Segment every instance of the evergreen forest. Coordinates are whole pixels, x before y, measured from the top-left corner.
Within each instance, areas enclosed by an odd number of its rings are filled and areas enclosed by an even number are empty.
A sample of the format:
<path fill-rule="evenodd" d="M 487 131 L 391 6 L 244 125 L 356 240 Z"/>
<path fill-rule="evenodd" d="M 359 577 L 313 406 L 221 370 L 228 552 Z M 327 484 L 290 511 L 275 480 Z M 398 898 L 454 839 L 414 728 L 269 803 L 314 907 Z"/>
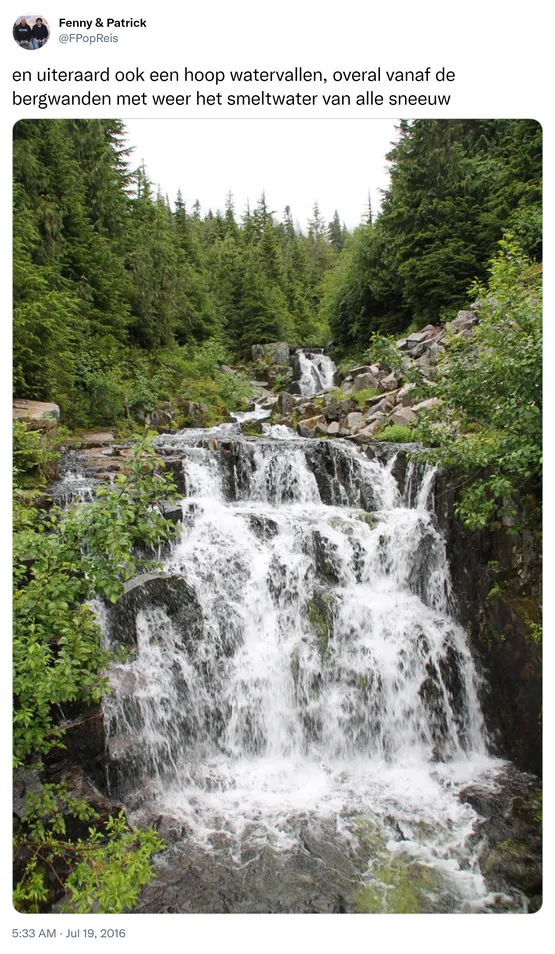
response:
<path fill-rule="evenodd" d="M 164 195 L 134 158 L 122 120 L 20 120 L 13 129 L 14 624 L 14 905 L 20 912 L 299 911 L 391 913 L 537 910 L 541 903 L 541 833 L 542 129 L 535 120 L 402 120 L 388 154 L 389 184 L 377 209 L 361 194 L 361 222 L 347 230 L 341 212 L 341 177 L 350 175 L 347 147 L 327 222 L 316 200 L 309 221 L 299 225 L 295 208 L 273 209 L 270 184 L 251 206 L 236 208 L 232 183 L 222 182 L 222 208 L 202 209 L 190 181 L 174 196 Z M 160 804 L 177 776 L 179 793 L 194 792 L 177 822 Z M 307 773 L 309 797 L 299 812 L 290 808 Z M 320 790 L 333 793 L 321 818 L 310 800 Z M 498 786 L 479 788 L 489 757 Z M 407 796 L 406 766 L 416 764 L 415 789 Z M 337 752 L 358 766 L 350 781 Z M 465 791 L 459 764 L 473 767 Z M 239 841 L 229 845 L 236 812 Z M 272 776 L 275 755 L 284 773 Z M 273 852 L 284 832 L 286 850 Z"/>

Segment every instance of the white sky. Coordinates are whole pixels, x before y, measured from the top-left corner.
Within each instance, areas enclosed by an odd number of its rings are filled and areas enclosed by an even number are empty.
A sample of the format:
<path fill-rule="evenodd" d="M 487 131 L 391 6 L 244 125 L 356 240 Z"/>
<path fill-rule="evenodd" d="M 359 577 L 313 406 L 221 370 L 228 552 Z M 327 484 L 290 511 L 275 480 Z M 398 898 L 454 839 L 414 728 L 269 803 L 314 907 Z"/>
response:
<path fill-rule="evenodd" d="M 174 202 L 179 187 L 189 211 L 198 197 L 202 214 L 224 208 L 227 191 L 233 192 L 237 219 L 242 214 L 248 200 L 253 207 L 264 189 L 269 208 L 281 218 L 285 205 L 290 204 L 294 220 L 305 230 L 315 199 L 326 221 L 331 219 L 336 208 L 349 229 L 358 225 L 365 210 L 369 188 L 374 212 L 379 208 L 379 189 L 388 186 L 386 154 L 397 136 L 393 120 L 302 120 L 263 119 L 257 120 L 220 119 L 216 120 L 124 119 L 130 144 L 135 147 L 130 159 L 134 166 L 144 160 L 149 178 Z"/>

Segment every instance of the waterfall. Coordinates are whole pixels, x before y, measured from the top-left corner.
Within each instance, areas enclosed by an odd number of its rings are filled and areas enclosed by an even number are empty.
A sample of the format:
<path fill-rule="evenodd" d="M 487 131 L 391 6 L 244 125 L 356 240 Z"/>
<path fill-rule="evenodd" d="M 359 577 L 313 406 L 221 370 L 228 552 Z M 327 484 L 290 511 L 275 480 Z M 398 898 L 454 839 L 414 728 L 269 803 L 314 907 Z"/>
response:
<path fill-rule="evenodd" d="M 160 453 L 182 460 L 185 491 L 183 533 L 166 560 L 165 571 L 185 577 L 202 607 L 202 635 L 184 636 L 170 613 L 159 607 L 139 612 L 137 653 L 126 662 L 112 665 L 105 708 L 112 789 L 138 817 L 168 816 L 183 835 L 175 850 L 197 859 L 217 855 L 227 872 L 269 852 L 275 865 L 287 865 L 311 838 L 342 845 L 346 858 L 369 825 L 377 833 L 371 850 L 366 848 L 360 879 L 387 902 L 384 860 L 427 871 L 431 879 L 424 898 L 429 910 L 487 910 L 502 903 L 520 911 L 521 899 L 489 895 L 476 860 L 475 811 L 457 797 L 463 785 L 479 777 L 494 786 L 498 762 L 489 757 L 478 697 L 478 679 L 463 630 L 455 621 L 445 544 L 430 508 L 435 471 L 409 465 L 402 489 L 393 475 L 396 456 L 373 461 L 346 441 L 246 439 L 225 427 L 158 438 Z"/>
<path fill-rule="evenodd" d="M 307 352 L 300 350 L 295 354 L 298 360 L 300 393 L 304 396 L 310 396 L 323 391 L 330 391 L 334 385 L 335 364 L 328 356 L 320 352 Z"/>

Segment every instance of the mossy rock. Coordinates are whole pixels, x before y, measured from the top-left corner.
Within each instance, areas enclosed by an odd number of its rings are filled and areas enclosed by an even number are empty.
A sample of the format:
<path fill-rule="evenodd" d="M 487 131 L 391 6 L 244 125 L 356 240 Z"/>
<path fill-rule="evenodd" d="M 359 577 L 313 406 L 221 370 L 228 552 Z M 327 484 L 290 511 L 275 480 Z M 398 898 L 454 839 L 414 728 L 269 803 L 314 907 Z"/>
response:
<path fill-rule="evenodd" d="M 247 436 L 260 436 L 263 432 L 262 420 L 250 420 L 243 422 L 241 427 L 242 433 Z"/>
<path fill-rule="evenodd" d="M 315 633 L 317 646 L 322 662 L 327 654 L 331 634 L 332 614 L 332 607 L 334 599 L 333 594 L 316 594 L 307 602 L 307 614 L 312 628 Z"/>
<path fill-rule="evenodd" d="M 361 887 L 354 895 L 356 910 L 360 913 L 425 913 L 431 911 L 427 893 L 437 890 L 437 875 L 432 869 L 397 856 L 372 873 L 373 881 Z"/>
<path fill-rule="evenodd" d="M 368 525 L 370 529 L 374 529 L 377 525 L 378 521 L 375 513 L 368 512 L 362 511 L 358 516 L 357 514 L 357 519 L 364 522 Z"/>

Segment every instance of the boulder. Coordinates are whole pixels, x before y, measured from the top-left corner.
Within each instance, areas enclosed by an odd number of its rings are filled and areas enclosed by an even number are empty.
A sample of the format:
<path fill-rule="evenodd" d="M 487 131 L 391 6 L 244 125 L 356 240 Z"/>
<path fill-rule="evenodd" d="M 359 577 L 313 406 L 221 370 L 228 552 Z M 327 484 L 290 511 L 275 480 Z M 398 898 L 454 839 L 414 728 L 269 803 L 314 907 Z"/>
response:
<path fill-rule="evenodd" d="M 282 391 L 279 395 L 277 401 L 277 408 L 281 415 L 287 415 L 291 412 L 295 405 L 295 400 L 292 394 L 286 391 Z"/>
<path fill-rule="evenodd" d="M 316 425 L 315 431 L 316 435 L 321 436 L 326 436 L 328 433 L 328 428 L 326 424 L 322 421 Z"/>
<path fill-rule="evenodd" d="M 393 424 L 398 424 L 409 425 L 417 421 L 417 416 L 413 409 L 409 407 L 399 407 L 392 413 L 388 421 Z"/>
<path fill-rule="evenodd" d="M 130 647 L 136 646 L 138 641 L 137 624 L 137 615 L 142 611 L 158 608 L 165 612 L 179 633 L 184 644 L 201 636 L 203 628 L 203 613 L 195 592 L 182 575 L 162 572 L 140 574 L 126 583 L 122 594 L 114 605 L 110 621 L 110 635 L 116 641 Z"/>
<path fill-rule="evenodd" d="M 328 424 L 327 428 L 327 432 L 328 436 L 336 436 L 339 431 L 339 424 L 337 421 L 333 421 Z"/>
<path fill-rule="evenodd" d="M 181 505 L 177 503 L 171 503 L 166 500 L 160 500 L 157 505 L 159 511 L 165 519 L 175 524 L 180 524 L 183 520 L 183 510 Z"/>
<path fill-rule="evenodd" d="M 398 350 L 406 350 L 408 346 L 408 342 L 407 338 L 404 338 L 397 340 L 395 344 Z"/>
<path fill-rule="evenodd" d="M 368 365 L 362 365 L 364 366 L 357 367 L 348 371 L 347 373 L 347 377 L 354 380 L 357 376 L 366 373 L 371 372 L 372 368 Z"/>
<path fill-rule="evenodd" d="M 411 333 L 407 338 L 408 345 L 409 347 L 414 344 L 420 343 L 425 341 L 427 336 L 426 332 L 422 331 L 421 332 Z"/>
<path fill-rule="evenodd" d="M 114 434 L 110 432 L 97 432 L 84 434 L 76 444 L 68 442 L 69 445 L 76 448 L 83 449 L 109 446 L 115 442 Z"/>
<path fill-rule="evenodd" d="M 478 323 L 479 318 L 475 311 L 461 310 L 458 313 L 456 318 L 451 322 L 446 323 L 445 328 L 449 333 L 471 330 L 474 325 Z"/>
<path fill-rule="evenodd" d="M 394 406 L 394 402 L 392 398 L 388 396 L 385 396 L 379 401 L 370 407 L 370 408 L 366 414 L 366 421 L 368 421 L 374 417 L 377 413 L 381 413 L 383 415 L 390 412 Z"/>
<path fill-rule="evenodd" d="M 342 422 L 342 428 L 352 433 L 364 427 L 366 423 L 364 416 L 361 412 L 350 412 Z"/>
<path fill-rule="evenodd" d="M 273 342 L 271 343 L 252 345 L 251 350 L 252 360 L 256 362 L 263 360 L 267 360 L 270 365 L 277 365 L 288 366 L 290 351 L 289 345 L 285 342 Z"/>
<path fill-rule="evenodd" d="M 355 392 L 368 389 L 374 390 L 378 387 L 379 379 L 370 371 L 364 373 L 356 375 L 353 382 L 353 387 Z"/>
<path fill-rule="evenodd" d="M 422 411 L 426 411 L 432 408 L 440 406 L 444 403 L 442 400 L 436 397 L 432 397 L 423 401 L 418 404 L 413 406 L 413 410 L 416 412 Z"/>
<path fill-rule="evenodd" d="M 428 350 L 428 344 L 424 341 L 421 342 L 409 343 L 408 348 L 408 353 L 411 358 L 415 359 L 420 357 L 425 354 Z"/>
<path fill-rule="evenodd" d="M 324 420 L 322 416 L 316 416 L 318 417 L 308 418 L 300 422 L 297 427 L 297 433 L 302 437 L 311 438 L 315 436 L 316 426 Z"/>
<path fill-rule="evenodd" d="M 404 407 L 410 406 L 414 397 L 415 384 L 411 383 L 407 383 L 397 392 L 396 399 L 397 403 Z"/>
<path fill-rule="evenodd" d="M 60 410 L 58 405 L 53 403 L 36 401 L 19 398 L 14 398 L 13 403 L 12 416 L 14 420 L 20 420 L 25 422 L 31 430 L 48 430 L 55 427 L 60 418 Z"/>
<path fill-rule="evenodd" d="M 276 406 L 278 399 L 276 395 L 268 394 L 257 402 L 258 406 L 264 410 L 272 410 L 274 406 Z"/>
<path fill-rule="evenodd" d="M 337 402 L 323 409 L 323 414 L 327 422 L 336 421 L 341 421 L 356 405 L 352 399 L 347 399 L 340 402 Z"/>
<path fill-rule="evenodd" d="M 375 396 L 368 399 L 366 403 L 371 407 L 379 404 L 385 399 L 390 399 L 393 407 L 394 400 L 398 392 L 398 389 L 389 391 L 383 392 Z"/>
<path fill-rule="evenodd" d="M 401 383 L 401 379 L 400 375 L 394 372 L 392 372 L 385 377 L 379 382 L 378 387 L 379 391 L 383 393 L 399 388 Z"/>
<path fill-rule="evenodd" d="M 375 440 L 375 434 L 381 429 L 384 416 L 381 416 L 370 423 L 364 428 L 358 431 L 355 438 L 357 442 L 363 443 Z"/>

